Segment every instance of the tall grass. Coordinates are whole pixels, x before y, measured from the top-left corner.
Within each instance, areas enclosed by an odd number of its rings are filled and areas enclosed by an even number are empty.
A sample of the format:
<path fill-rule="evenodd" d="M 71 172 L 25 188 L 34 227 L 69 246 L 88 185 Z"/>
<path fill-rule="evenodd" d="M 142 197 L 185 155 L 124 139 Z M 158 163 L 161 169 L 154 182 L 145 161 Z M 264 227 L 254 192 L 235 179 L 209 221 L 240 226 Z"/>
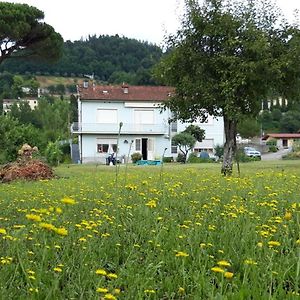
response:
<path fill-rule="evenodd" d="M 61 178 L 50 181 L 19 182 L 8 185 L 0 185 L 0 201 L 2 209 L 0 215 L 0 271 L 1 299 L 291 299 L 299 297 L 300 255 L 299 225 L 300 219 L 299 186 L 299 164 L 284 162 L 270 163 L 257 162 L 241 165 L 241 177 L 223 178 L 220 174 L 220 166 L 216 164 L 184 165 L 164 165 L 164 176 L 160 176 L 160 167 L 128 167 L 124 181 L 125 168 L 120 167 L 118 189 L 115 188 L 114 170 L 105 166 L 62 166 L 56 170 Z"/>

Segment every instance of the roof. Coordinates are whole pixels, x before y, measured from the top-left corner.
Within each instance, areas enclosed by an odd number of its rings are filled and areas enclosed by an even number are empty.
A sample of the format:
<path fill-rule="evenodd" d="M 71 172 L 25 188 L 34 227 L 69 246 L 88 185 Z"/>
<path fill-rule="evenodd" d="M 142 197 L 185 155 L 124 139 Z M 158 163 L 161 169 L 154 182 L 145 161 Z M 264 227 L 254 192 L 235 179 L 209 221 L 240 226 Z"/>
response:
<path fill-rule="evenodd" d="M 286 139 L 293 138 L 300 138 L 300 133 L 269 133 L 271 134 L 267 134 L 261 139 L 266 140 L 270 137 L 273 138 L 281 139 L 279 138 L 288 138 Z"/>
<path fill-rule="evenodd" d="M 79 95 L 81 100 L 95 100 L 124 101 L 165 101 L 171 96 L 174 91 L 174 87 L 162 86 L 132 86 L 124 85 L 120 86 L 106 85 L 97 85 L 89 84 L 86 88 L 82 84 L 78 88 Z"/>

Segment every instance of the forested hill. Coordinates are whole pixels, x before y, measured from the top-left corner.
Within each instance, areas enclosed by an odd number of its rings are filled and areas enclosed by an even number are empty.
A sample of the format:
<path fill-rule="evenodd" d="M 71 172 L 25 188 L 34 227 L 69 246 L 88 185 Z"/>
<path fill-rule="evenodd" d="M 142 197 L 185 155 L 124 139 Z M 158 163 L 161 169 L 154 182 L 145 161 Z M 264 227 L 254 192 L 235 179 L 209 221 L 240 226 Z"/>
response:
<path fill-rule="evenodd" d="M 155 83 L 151 76 L 151 68 L 158 62 L 162 55 L 162 49 L 155 45 L 124 37 L 114 36 L 102 35 L 98 37 L 94 36 L 89 36 L 86 40 L 74 41 L 75 42 L 67 41 L 64 44 L 64 52 L 63 56 L 59 62 L 51 65 L 43 63 L 39 63 L 26 60 L 14 59 L 9 59 L 1 65 L 0 72 L 7 71 L 11 73 L 15 73 L 31 75 L 44 75 L 80 77 L 85 74 L 94 75 L 96 79 L 109 83 L 118 83 L 125 82 L 136 85 L 151 85 Z"/>

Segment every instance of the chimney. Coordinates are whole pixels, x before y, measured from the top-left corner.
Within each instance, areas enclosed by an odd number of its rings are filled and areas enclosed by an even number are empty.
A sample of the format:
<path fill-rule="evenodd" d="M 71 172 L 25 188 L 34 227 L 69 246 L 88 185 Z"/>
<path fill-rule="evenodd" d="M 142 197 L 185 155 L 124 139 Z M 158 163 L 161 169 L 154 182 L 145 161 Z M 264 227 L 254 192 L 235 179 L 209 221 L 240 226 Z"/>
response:
<path fill-rule="evenodd" d="M 85 80 L 83 83 L 83 87 L 86 88 L 88 88 L 89 82 Z"/>
<path fill-rule="evenodd" d="M 123 83 L 122 86 L 123 92 L 124 94 L 128 94 L 129 92 L 129 88 L 128 84 Z"/>

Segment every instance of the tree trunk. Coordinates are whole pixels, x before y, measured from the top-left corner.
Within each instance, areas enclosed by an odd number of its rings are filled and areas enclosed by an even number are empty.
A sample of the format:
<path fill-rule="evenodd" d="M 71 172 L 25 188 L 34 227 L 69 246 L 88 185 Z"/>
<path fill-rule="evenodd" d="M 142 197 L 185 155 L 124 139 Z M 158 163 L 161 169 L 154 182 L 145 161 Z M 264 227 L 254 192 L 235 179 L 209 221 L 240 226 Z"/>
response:
<path fill-rule="evenodd" d="M 237 122 L 234 120 L 229 119 L 227 116 L 224 116 L 224 122 L 225 138 L 224 151 L 223 158 L 223 162 L 222 166 L 221 173 L 226 176 L 230 176 L 232 173 L 233 160 L 235 155 L 236 149 L 236 138 L 237 126 Z"/>

